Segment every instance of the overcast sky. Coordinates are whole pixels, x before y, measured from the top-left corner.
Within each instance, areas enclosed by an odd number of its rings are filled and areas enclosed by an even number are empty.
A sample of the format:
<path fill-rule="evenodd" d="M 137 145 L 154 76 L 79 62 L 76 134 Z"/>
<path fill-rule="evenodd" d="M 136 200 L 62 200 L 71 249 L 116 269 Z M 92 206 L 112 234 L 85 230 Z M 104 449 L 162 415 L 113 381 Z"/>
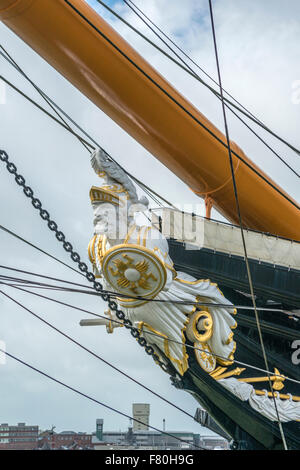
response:
<path fill-rule="evenodd" d="M 267 0 L 263 2 L 256 0 L 215 0 L 215 19 L 224 87 L 276 132 L 299 148 L 300 105 L 295 98 L 300 77 L 300 4 L 298 0 Z M 87 246 L 93 232 L 89 188 L 98 181 L 90 167 L 88 153 L 76 139 L 8 88 L 5 103 L 0 105 L 0 147 L 6 150 L 53 218 L 82 257 L 87 261 Z M 165 417 L 167 429 L 199 431 L 199 426 L 189 418 L 123 377 L 53 331 L 2 295 L 0 299 L 1 316 L 0 340 L 5 341 L 8 351 L 55 377 L 109 405 L 131 415 L 132 402 L 151 403 L 150 424 L 160 428 Z M 0 23 L 0 41 L 35 82 L 97 140 L 107 151 L 133 174 L 174 203 L 199 204 L 199 199 L 176 177 L 90 102 L 8 29 Z M 127 420 L 55 384 L 8 358 L 6 365 L 0 365 L 0 387 L 1 393 L 0 422 L 37 424 L 44 429 L 56 424 L 57 430 L 94 431 L 96 418 L 104 418 L 104 430 L 125 430 L 129 424 Z M 103 327 L 81 328 L 78 321 L 89 316 L 5 287 L 3 290 L 124 371 L 166 397 L 190 413 L 195 414 L 197 403 L 189 394 L 172 388 L 168 378 L 141 349 L 125 329 L 117 330 L 110 336 Z M 215 63 L 207 0 L 135 0 L 138 5 L 209 73 L 216 77 Z M 68 263 L 67 255 L 3 166 L 0 172 L 0 186 L 2 206 L 0 223 Z M 178 69 L 100 8 L 91 0 L 91 4 L 152 64 L 216 125 L 223 130 L 220 102 L 198 83 Z M 252 160 L 261 167 L 294 198 L 299 199 L 299 185 L 296 177 L 259 142 L 233 118 L 229 117 L 230 134 Z M 9 266 L 80 282 L 82 278 L 1 231 L 1 265 Z M 105 307 L 104 303 L 80 294 L 64 294 L 50 293 L 49 295 L 102 314 Z M 1 57 L 0 62 L 1 73 L 40 103 L 40 97 Z M 299 169 L 299 157 L 267 135 L 266 140 L 295 168 Z M 110 2 L 119 13 L 145 33 L 150 34 L 122 2 Z"/>

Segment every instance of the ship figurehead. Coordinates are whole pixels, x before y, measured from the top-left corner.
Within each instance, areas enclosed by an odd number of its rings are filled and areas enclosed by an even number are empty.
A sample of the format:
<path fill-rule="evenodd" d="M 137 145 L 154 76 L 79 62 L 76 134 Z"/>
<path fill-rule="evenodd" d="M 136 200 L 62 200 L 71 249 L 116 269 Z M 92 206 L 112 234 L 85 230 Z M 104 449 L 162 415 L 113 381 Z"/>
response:
<path fill-rule="evenodd" d="M 157 229 L 150 225 L 139 226 L 135 224 L 134 216 L 136 212 L 147 210 L 148 202 L 145 197 L 138 198 L 135 187 L 125 172 L 101 150 L 96 150 L 91 157 L 92 167 L 97 175 L 105 180 L 101 186 L 93 186 L 90 191 L 90 198 L 94 214 L 94 235 L 89 244 L 88 251 L 96 277 L 101 277 L 105 288 L 118 294 L 117 301 L 127 318 L 131 320 L 140 333 L 155 350 L 164 363 L 171 365 L 181 377 L 189 367 L 188 359 L 191 352 L 187 351 L 186 340 L 195 346 L 197 363 L 208 373 L 213 372 L 217 367 L 232 364 L 236 345 L 233 339 L 233 329 L 237 326 L 234 317 L 236 312 L 232 305 L 223 295 L 216 285 L 209 280 L 197 280 L 185 273 L 176 272 L 169 254 L 167 241 Z M 111 313 L 109 332 L 120 325 L 112 321 L 114 313 Z M 201 307 L 201 300 L 205 303 L 211 303 L 211 307 Z M 213 307 L 221 303 L 224 307 Z"/>
<path fill-rule="evenodd" d="M 135 188 L 127 174 L 101 150 L 96 150 L 91 157 L 91 164 L 96 174 L 104 180 L 102 186 L 93 186 L 90 191 L 90 198 L 94 214 L 94 234 L 88 246 L 89 257 L 96 277 L 100 277 L 105 289 L 115 292 L 118 305 L 140 334 L 154 350 L 164 365 L 163 369 L 172 375 L 174 384 L 179 383 L 188 371 L 197 369 L 213 378 L 242 401 L 248 401 L 251 407 L 270 420 L 276 419 L 274 408 L 274 397 L 254 388 L 252 383 L 265 381 L 265 376 L 254 379 L 247 378 L 247 370 L 243 367 L 235 367 L 234 357 L 236 349 L 234 338 L 234 330 L 237 325 L 235 318 L 236 310 L 230 301 L 226 299 L 216 284 L 207 279 L 196 279 L 184 272 L 176 272 L 173 262 L 169 255 L 168 242 L 159 230 L 152 225 L 136 225 L 135 220 L 135 213 L 147 211 L 148 201 L 145 197 L 139 199 Z M 278 396 L 277 408 L 283 421 L 300 419 L 300 403 L 290 399 L 288 404 Z M 109 334 L 122 325 L 113 312 L 106 310 L 107 320 L 101 320 L 98 324 L 105 324 Z M 284 379 L 277 373 L 273 376 L 274 390 L 282 389 Z"/>

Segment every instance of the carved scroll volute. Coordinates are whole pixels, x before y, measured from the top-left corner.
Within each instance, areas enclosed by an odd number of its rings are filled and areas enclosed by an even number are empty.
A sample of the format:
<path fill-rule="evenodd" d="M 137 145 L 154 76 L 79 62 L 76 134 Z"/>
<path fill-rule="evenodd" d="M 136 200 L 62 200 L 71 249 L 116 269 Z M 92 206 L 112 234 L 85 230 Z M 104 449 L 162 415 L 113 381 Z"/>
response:
<path fill-rule="evenodd" d="M 191 342 L 196 342 L 205 343 L 211 338 L 213 331 L 213 319 L 210 313 L 206 311 L 196 311 L 190 318 L 189 324 L 186 329 L 186 333 L 188 338 Z"/>

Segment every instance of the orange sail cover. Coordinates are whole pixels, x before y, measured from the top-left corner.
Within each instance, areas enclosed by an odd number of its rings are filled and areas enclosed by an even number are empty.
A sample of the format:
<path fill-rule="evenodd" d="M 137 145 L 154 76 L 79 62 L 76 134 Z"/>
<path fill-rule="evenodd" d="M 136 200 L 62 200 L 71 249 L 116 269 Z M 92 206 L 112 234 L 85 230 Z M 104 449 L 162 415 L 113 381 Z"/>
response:
<path fill-rule="evenodd" d="M 182 180 L 199 196 L 211 198 L 216 209 L 235 224 L 238 220 L 229 163 L 228 150 L 222 143 L 226 143 L 224 135 L 178 92 L 89 6 L 82 0 L 0 0 L 0 19 L 52 66 Z M 233 156 L 235 173 L 243 223 L 246 227 L 271 233 L 300 241 L 300 216 L 298 207 L 284 197 L 291 198 L 250 160 L 236 144 L 232 143 L 232 150 L 263 176 L 265 180 L 235 156 Z"/>

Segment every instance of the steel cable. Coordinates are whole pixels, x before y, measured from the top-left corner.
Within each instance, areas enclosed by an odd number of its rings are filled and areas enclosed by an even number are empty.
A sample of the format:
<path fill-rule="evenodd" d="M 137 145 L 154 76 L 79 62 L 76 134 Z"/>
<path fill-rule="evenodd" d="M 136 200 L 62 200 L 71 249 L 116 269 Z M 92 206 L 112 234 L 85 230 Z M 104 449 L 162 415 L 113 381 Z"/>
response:
<path fill-rule="evenodd" d="M 73 134 L 89 152 L 96 149 L 96 147 L 100 149 L 106 154 L 108 158 L 112 161 L 128 175 L 156 204 L 161 205 L 160 199 L 171 207 L 175 207 L 171 203 L 127 171 L 94 139 L 80 126 L 43 91 L 35 84 L 16 62 L 2 45 L 0 43 L 0 48 L 4 51 L 5 55 L 0 50 L 0 55 L 12 66 L 27 80 L 28 80 L 40 95 L 56 113 L 61 120 L 64 128 Z M 97 146 L 94 147 L 82 138 L 79 134 L 75 133 L 67 122 L 63 118 L 60 113 L 64 115 L 73 125 Z M 37 103 L 32 100 L 24 93 L 3 77 L 0 77 L 10 86 L 16 91 L 33 104 L 38 107 Z M 52 120 L 54 117 L 41 107 L 39 107 L 40 110 L 46 113 Z M 59 123 L 55 118 L 54 120 Z"/>
<path fill-rule="evenodd" d="M 132 59 L 123 51 L 111 40 L 97 27 L 81 12 L 68 0 L 63 0 L 67 4 L 88 24 L 107 42 L 116 50 L 143 75 L 160 90 L 164 94 L 183 111 L 194 121 L 201 127 L 206 130 L 209 134 L 223 146 L 228 149 L 228 144 L 220 138 L 212 131 L 205 125 L 191 112 L 158 83 L 146 72 Z M 253 172 L 258 176 L 277 192 L 285 199 L 291 204 L 299 210 L 300 210 L 300 206 L 287 195 L 284 193 L 254 167 L 236 152 L 232 150 L 232 154 L 233 154 L 241 161 Z"/>
<path fill-rule="evenodd" d="M 31 369 L 40 374 L 70 390 L 98 404 L 110 410 L 115 412 L 120 415 L 141 424 L 145 424 L 139 420 L 124 413 L 86 394 L 55 378 L 35 367 L 6 351 L 0 348 L 0 352 Z M 170 437 L 177 439 L 178 441 L 190 444 L 190 442 L 181 439 L 176 436 L 161 430 L 151 425 L 147 425 L 152 429 Z M 204 450 L 202 447 L 194 445 L 194 447 Z"/>
<path fill-rule="evenodd" d="M 50 297 L 36 293 L 28 291 L 22 288 L 15 288 L 16 289 L 28 293 L 53 302 L 88 314 L 101 319 L 109 320 L 109 318 L 103 315 L 94 313 L 89 310 L 84 309 Z M 172 339 L 168 338 L 168 341 L 187 347 L 188 349 L 201 351 L 218 359 L 224 360 L 228 361 L 228 358 L 221 356 L 210 351 L 206 351 L 198 346 L 195 346 Z M 232 362 L 234 364 L 241 365 L 264 373 L 268 373 L 268 371 L 253 365 L 233 359 Z M 295 383 L 300 384 L 300 381 L 291 378 L 283 375 L 275 373 L 271 375 L 279 378 L 283 378 L 287 380 Z M 162 337 L 152 331 L 147 331 L 147 335 L 161 338 Z M 124 326 L 124 322 L 114 319 L 113 322 L 120 325 L 120 326 Z M 9 284 L 1 283 L 0 284 L 5 285 L 12 287 L 14 287 Z M 130 328 L 134 328 L 132 325 Z"/>
<path fill-rule="evenodd" d="M 288 450 L 284 433 L 278 410 L 275 396 L 271 381 L 271 374 L 270 372 L 261 329 L 260 322 L 257 310 L 249 262 L 248 260 L 247 249 L 245 240 L 239 201 L 232 156 L 226 112 L 225 104 L 223 98 L 223 92 L 221 75 L 215 29 L 212 2 L 212 0 L 208 0 L 209 6 L 210 16 L 214 47 L 220 91 L 222 98 L 222 107 L 224 122 L 226 138 L 228 146 L 228 153 L 231 173 L 236 204 L 236 208 L 240 227 L 247 273 L 249 284 L 255 315 L 257 326 L 265 367 L 268 372 L 268 379 L 271 395 L 272 393 L 273 400 L 278 422 L 279 429 L 285 451 Z"/>

